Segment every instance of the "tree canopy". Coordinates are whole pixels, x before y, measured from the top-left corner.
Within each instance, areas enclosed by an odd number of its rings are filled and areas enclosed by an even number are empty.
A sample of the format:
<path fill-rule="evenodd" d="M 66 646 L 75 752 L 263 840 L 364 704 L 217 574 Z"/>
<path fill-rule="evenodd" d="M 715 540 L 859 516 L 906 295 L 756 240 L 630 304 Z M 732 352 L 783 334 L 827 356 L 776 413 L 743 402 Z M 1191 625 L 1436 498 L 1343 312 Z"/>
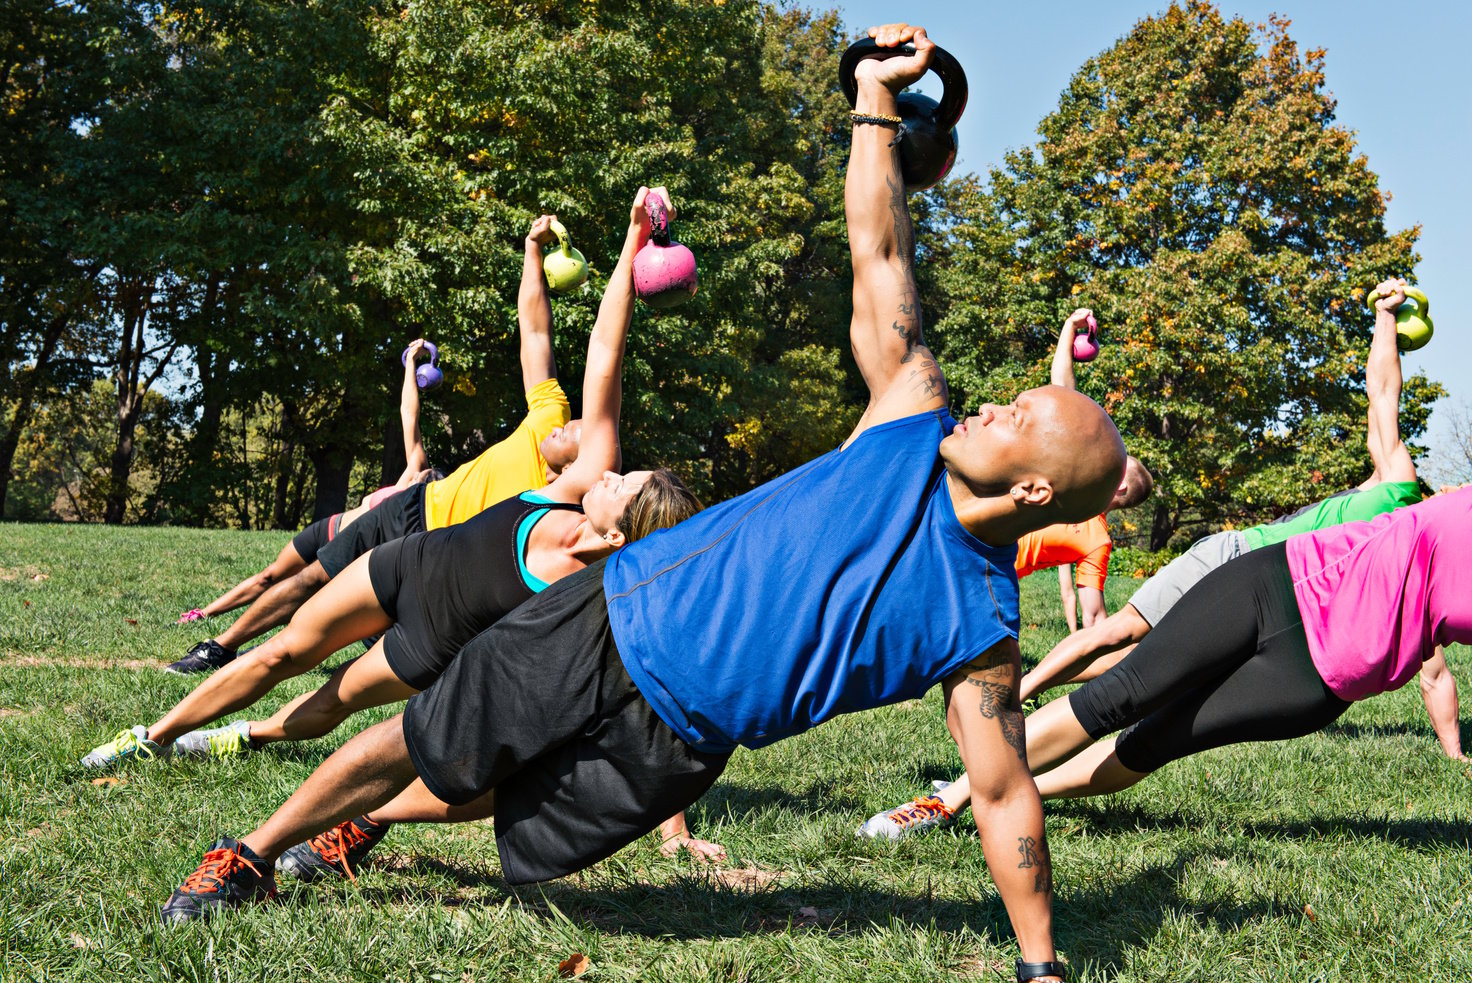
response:
<path fill-rule="evenodd" d="M 7 515 L 55 513 L 56 489 L 5 499 L 5 477 L 39 483 L 64 473 L 38 436 L 93 423 L 86 501 L 109 519 L 288 527 L 341 508 L 348 494 L 396 474 L 398 351 L 417 335 L 437 342 L 448 382 L 425 400 L 424 433 L 437 465 L 455 466 L 513 427 L 522 414 L 515 311 L 521 240 L 536 214 L 556 211 L 593 267 L 589 286 L 553 303 L 559 374 L 576 400 L 587 338 L 637 185 L 668 184 L 680 208 L 675 231 L 700 257 L 701 292 L 679 310 L 637 314 L 626 361 L 625 450 L 630 466 L 673 465 L 708 499 L 727 498 L 839 444 L 862 408 L 864 392 L 848 352 L 849 278 L 842 200 L 849 127 L 835 67 L 846 40 L 838 14 L 741 0 L 608 0 L 572 5 L 521 0 L 115 2 L 80 6 L 18 0 L 0 18 L 11 126 L 0 137 L 0 212 L 16 233 L 0 247 L 0 328 L 7 350 L 0 386 L 0 494 Z M 1301 51 L 1280 19 L 1260 29 L 1193 2 L 1149 19 L 1080 69 L 1030 146 L 984 180 L 962 175 L 913 200 L 929 341 L 947 367 L 958 409 L 1043 381 L 1057 323 L 1076 305 L 1098 310 L 1107 347 L 1080 375 L 1160 481 L 1145 524 L 1156 547 L 1178 530 L 1259 517 L 1363 478 L 1363 367 L 1372 321 L 1355 290 L 1414 267 L 1416 229 L 1388 233 L 1378 180 L 1334 117 L 1318 51 Z M 1438 387 L 1409 380 L 1402 428 L 1419 434 Z M 111 381 L 113 413 L 99 418 L 93 376 Z M 87 412 L 52 412 L 55 401 L 76 400 Z"/>

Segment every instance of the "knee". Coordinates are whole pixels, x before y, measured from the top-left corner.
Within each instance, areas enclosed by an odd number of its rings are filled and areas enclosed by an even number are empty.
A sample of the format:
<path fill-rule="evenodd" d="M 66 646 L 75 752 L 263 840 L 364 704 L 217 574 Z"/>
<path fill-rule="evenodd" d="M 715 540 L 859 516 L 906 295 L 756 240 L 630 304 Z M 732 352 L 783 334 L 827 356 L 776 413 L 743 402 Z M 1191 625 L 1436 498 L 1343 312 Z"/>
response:
<path fill-rule="evenodd" d="M 288 630 L 248 653 L 244 658 L 273 679 L 283 679 L 297 675 L 309 667 L 300 665 L 296 657 L 298 648 L 292 644 L 292 639 Z"/>

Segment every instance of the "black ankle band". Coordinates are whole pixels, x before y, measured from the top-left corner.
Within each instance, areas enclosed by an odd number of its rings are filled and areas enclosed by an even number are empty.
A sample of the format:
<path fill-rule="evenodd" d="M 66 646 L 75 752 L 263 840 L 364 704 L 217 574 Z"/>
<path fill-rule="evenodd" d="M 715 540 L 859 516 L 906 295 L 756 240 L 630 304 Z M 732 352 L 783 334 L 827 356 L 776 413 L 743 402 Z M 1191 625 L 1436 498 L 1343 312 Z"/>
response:
<path fill-rule="evenodd" d="M 1015 964 L 1017 983 L 1026 983 L 1040 977 L 1055 976 L 1066 980 L 1066 966 L 1062 963 L 1057 961 L 1045 962 L 1028 962 L 1018 959 Z"/>

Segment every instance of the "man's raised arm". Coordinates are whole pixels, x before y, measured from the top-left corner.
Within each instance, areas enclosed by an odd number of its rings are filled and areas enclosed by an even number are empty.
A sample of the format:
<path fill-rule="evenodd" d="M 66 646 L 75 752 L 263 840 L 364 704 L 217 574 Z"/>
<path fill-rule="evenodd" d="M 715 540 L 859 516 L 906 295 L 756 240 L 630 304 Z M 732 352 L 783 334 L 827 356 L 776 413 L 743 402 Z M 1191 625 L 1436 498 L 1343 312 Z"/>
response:
<path fill-rule="evenodd" d="M 1405 280 L 1392 277 L 1375 287 L 1382 296 L 1376 302 L 1375 327 L 1366 367 L 1366 386 L 1369 403 L 1367 426 L 1367 445 L 1374 467 L 1374 473 L 1365 486 L 1384 481 L 1413 482 L 1417 480 L 1414 463 L 1401 438 L 1398 427 L 1398 413 L 1403 381 L 1401 363 L 1397 343 L 1395 312 L 1405 300 Z"/>
<path fill-rule="evenodd" d="M 870 391 L 870 402 L 850 439 L 875 424 L 947 405 L 944 375 L 923 340 L 919 298 L 914 277 L 914 235 L 894 140 L 898 129 L 881 118 L 897 116 L 896 93 L 925 74 L 935 48 L 922 28 L 889 24 L 869 32 L 885 48 L 913 41 L 916 54 L 860 61 L 856 71 L 857 95 L 855 114 L 870 117 L 874 122 L 855 121 L 850 160 L 846 177 L 845 204 L 854 280 L 851 343 L 856 362 Z"/>
<path fill-rule="evenodd" d="M 549 226 L 555 216 L 542 215 L 534 221 L 524 243 L 524 263 L 518 296 L 518 319 L 520 339 L 520 356 L 525 392 L 542 382 L 557 376 L 552 337 L 552 314 L 549 296 L 543 274 L 543 246 L 555 237 Z"/>

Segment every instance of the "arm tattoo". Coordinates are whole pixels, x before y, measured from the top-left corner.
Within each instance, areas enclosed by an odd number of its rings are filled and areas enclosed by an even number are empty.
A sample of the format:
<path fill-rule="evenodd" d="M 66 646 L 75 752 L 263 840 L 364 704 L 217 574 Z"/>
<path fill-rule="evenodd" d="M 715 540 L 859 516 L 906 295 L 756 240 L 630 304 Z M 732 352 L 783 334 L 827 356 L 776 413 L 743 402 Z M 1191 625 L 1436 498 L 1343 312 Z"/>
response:
<path fill-rule="evenodd" d="M 901 359 L 902 364 L 912 361 L 916 356 L 916 349 L 923 346 L 921 312 L 914 279 L 914 262 L 915 248 L 913 227 L 902 182 L 898 179 L 894 168 L 885 180 L 890 191 L 890 206 L 894 227 L 896 247 L 900 264 L 900 296 L 896 311 L 901 317 L 893 322 L 892 328 L 905 342 L 905 352 Z"/>
<path fill-rule="evenodd" d="M 1034 893 L 1052 895 L 1052 885 L 1051 862 L 1046 843 L 1030 836 L 1018 837 L 1018 851 L 1022 858 L 1017 868 L 1035 870 L 1034 879 Z"/>
<path fill-rule="evenodd" d="M 967 664 L 967 668 L 992 677 L 979 679 L 968 676 L 964 682 L 981 690 L 981 700 L 978 709 L 984 719 L 997 719 L 1004 739 L 1025 765 L 1027 760 L 1025 730 L 1010 651 L 1001 646 L 996 646 L 981 657 Z M 1002 677 L 1002 682 L 993 681 Z"/>

